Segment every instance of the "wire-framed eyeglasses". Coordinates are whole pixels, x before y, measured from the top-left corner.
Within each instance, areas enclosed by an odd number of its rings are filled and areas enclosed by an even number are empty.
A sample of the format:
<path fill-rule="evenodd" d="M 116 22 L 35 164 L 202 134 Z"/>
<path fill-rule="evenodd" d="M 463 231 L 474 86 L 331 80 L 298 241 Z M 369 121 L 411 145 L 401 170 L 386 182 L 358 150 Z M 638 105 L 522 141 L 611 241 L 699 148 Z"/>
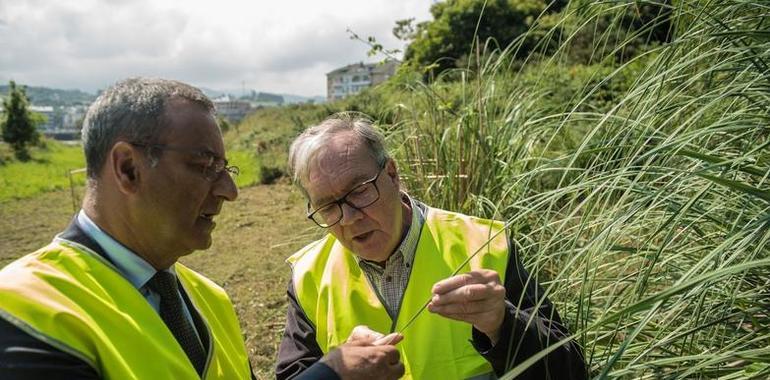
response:
<path fill-rule="evenodd" d="M 148 155 L 152 156 L 154 150 L 164 150 L 175 151 L 190 154 L 201 160 L 202 174 L 205 179 L 211 182 L 215 182 L 220 179 L 223 173 L 226 172 L 232 177 L 239 175 L 239 167 L 228 165 L 227 159 L 218 156 L 211 151 L 165 144 L 147 144 L 131 142 L 131 145 L 142 148 L 147 149 Z"/>
<path fill-rule="evenodd" d="M 326 228 L 332 227 L 340 221 L 343 215 L 342 204 L 346 204 L 355 209 L 360 210 L 373 204 L 379 199 L 380 195 L 376 182 L 385 167 L 383 163 L 374 177 L 361 183 L 338 199 L 325 204 L 313 210 L 309 202 L 307 206 L 308 210 L 307 217 L 317 224 L 319 227 Z"/>

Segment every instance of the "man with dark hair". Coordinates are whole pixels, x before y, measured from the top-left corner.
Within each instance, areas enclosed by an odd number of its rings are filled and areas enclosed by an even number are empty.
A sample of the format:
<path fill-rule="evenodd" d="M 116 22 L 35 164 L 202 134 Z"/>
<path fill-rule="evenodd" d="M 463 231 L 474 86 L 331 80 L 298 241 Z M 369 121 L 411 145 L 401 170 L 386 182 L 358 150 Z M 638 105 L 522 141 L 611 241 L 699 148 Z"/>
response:
<path fill-rule="evenodd" d="M 356 325 L 367 325 L 374 335 L 391 332 L 402 332 L 405 340 L 398 346 L 405 366 L 405 378 L 424 379 L 493 379 L 551 345 L 567 342 L 528 368 L 520 377 L 528 379 L 583 379 L 586 375 L 579 347 L 567 339 L 568 333 L 554 307 L 520 264 L 503 223 L 469 216 L 430 207 L 408 195 L 402 189 L 395 161 L 388 156 L 382 137 L 369 121 L 350 114 L 335 115 L 302 133 L 290 147 L 289 164 L 293 179 L 308 200 L 308 218 L 330 233 L 307 246 L 288 259 L 293 270 L 288 290 L 289 306 L 286 330 L 280 347 L 276 373 L 279 379 L 288 379 L 302 373 L 331 349 L 344 342 Z"/>
<path fill-rule="evenodd" d="M 137 78 L 123 81 L 106 90 L 89 109 L 83 125 L 83 143 L 87 164 L 88 182 L 82 208 L 66 230 L 45 247 L 14 262 L 0 271 L 0 379 L 244 379 L 253 378 L 237 317 L 232 304 L 222 288 L 178 262 L 178 258 L 209 247 L 216 219 L 225 201 L 235 201 L 238 191 L 232 177 L 239 169 L 228 165 L 222 136 L 214 116 L 213 103 L 198 89 L 177 81 Z M 372 346 L 364 339 L 340 348 L 308 372 L 307 378 L 344 375 L 356 370 L 399 375 L 398 352 L 389 345 Z"/>

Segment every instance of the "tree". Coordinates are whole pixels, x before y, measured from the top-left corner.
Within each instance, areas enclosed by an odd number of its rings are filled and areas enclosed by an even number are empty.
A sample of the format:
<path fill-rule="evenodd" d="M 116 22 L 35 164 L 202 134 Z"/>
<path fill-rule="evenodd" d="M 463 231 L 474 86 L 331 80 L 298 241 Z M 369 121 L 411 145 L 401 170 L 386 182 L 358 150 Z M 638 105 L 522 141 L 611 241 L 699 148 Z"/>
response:
<path fill-rule="evenodd" d="M 36 123 L 32 115 L 28 109 L 28 101 L 24 87 L 17 87 L 14 81 L 10 81 L 8 97 L 3 102 L 5 117 L 2 123 L 2 137 L 4 141 L 10 144 L 14 151 L 18 160 L 27 161 L 30 157 L 27 146 L 35 143 L 39 140 L 39 135 L 36 128 Z"/>
<path fill-rule="evenodd" d="M 561 18 L 560 12 L 567 6 L 567 0 L 448 0 L 434 3 L 430 10 L 434 19 L 413 25 L 414 19 L 398 20 L 392 32 L 399 39 L 410 42 L 405 52 L 405 60 L 427 69 L 426 73 L 436 75 L 446 70 L 457 67 L 468 67 L 468 57 L 476 53 L 476 44 L 480 44 L 482 53 L 492 53 L 495 48 L 504 49 L 516 41 L 516 49 L 512 51 L 510 57 L 516 59 L 528 57 L 536 48 L 540 54 L 550 55 L 549 44 L 569 37 L 570 56 L 579 62 L 589 61 L 597 55 L 602 58 L 609 52 L 616 51 L 616 57 L 621 63 L 646 50 L 650 44 L 670 42 L 671 36 L 671 27 L 669 19 L 672 11 L 671 0 L 608 2 L 599 2 L 591 0 L 573 0 L 570 4 L 570 10 L 581 12 L 595 12 L 597 15 L 592 22 L 576 31 L 569 26 L 561 25 L 555 17 Z M 600 12 L 606 8 L 623 9 L 622 17 L 615 17 L 617 12 Z M 553 28 L 555 41 L 542 39 Z M 596 51 L 597 46 L 603 47 L 603 51 Z M 490 47 L 484 52 L 485 45 Z"/>
<path fill-rule="evenodd" d="M 432 21 L 421 22 L 412 28 L 410 19 L 398 21 L 393 33 L 399 38 L 412 40 L 405 53 L 405 59 L 424 67 L 432 67 L 434 75 L 454 67 L 463 66 L 463 59 L 468 56 L 477 40 L 482 46 L 489 40 L 493 40 L 502 50 L 530 29 L 541 13 L 557 12 L 565 5 L 567 1 L 521 0 L 448 0 L 444 2 L 434 3 L 431 7 Z M 534 46 L 533 40 L 518 49 L 518 55 L 525 57 Z"/>

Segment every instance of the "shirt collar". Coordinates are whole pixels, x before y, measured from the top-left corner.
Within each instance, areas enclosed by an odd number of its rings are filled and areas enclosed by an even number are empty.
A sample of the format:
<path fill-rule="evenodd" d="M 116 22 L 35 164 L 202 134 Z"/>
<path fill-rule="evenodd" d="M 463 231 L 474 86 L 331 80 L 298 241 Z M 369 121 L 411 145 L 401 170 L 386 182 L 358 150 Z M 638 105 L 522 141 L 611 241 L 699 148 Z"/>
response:
<path fill-rule="evenodd" d="M 386 262 L 390 262 L 395 255 L 402 255 L 405 264 L 411 265 L 413 261 L 425 216 L 426 206 L 421 202 L 414 199 L 405 193 L 401 193 L 402 200 L 409 202 L 412 213 L 410 227 L 394 253 L 388 258 Z M 361 266 L 362 264 L 379 266 L 373 261 L 362 259 L 355 255 L 354 256 Z"/>
<path fill-rule="evenodd" d="M 147 262 L 132 251 L 127 248 L 104 231 L 81 209 L 77 216 L 77 222 L 81 229 L 103 249 L 107 257 L 115 266 L 119 271 L 135 288 L 140 289 L 154 276 L 157 271 Z"/>

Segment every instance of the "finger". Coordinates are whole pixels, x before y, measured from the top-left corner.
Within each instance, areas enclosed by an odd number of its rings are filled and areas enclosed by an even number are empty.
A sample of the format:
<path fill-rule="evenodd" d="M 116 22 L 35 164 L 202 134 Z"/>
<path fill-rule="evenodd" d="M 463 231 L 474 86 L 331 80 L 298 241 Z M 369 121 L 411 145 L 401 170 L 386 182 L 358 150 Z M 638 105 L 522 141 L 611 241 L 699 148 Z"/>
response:
<path fill-rule="evenodd" d="M 491 312 L 482 312 L 480 313 L 435 313 L 445 318 L 469 323 L 475 325 L 482 323 L 490 319 L 495 315 Z"/>
<path fill-rule="evenodd" d="M 505 307 L 504 299 L 485 299 L 480 301 L 463 302 L 440 304 L 429 303 L 428 308 L 430 312 L 443 315 L 446 314 L 466 314 L 470 315 L 491 312 L 497 312 Z"/>
<path fill-rule="evenodd" d="M 498 273 L 492 270 L 482 269 L 480 270 L 474 270 L 464 274 L 454 276 L 436 283 L 433 287 L 432 292 L 435 294 L 442 294 L 466 285 L 481 283 L 500 283 L 500 279 Z"/>
<path fill-rule="evenodd" d="M 386 357 L 386 362 L 389 364 L 395 364 L 399 362 L 400 360 L 400 355 L 399 351 L 392 346 L 381 346 L 386 350 L 384 350 Z"/>
<path fill-rule="evenodd" d="M 374 341 L 374 342 L 371 344 L 376 346 L 383 345 L 394 345 L 398 343 L 403 340 L 403 335 L 399 333 L 391 333 Z"/>
<path fill-rule="evenodd" d="M 435 284 L 432 289 L 432 293 L 437 294 L 442 294 L 467 285 L 475 282 L 475 275 L 471 272 L 463 274 L 454 276 L 440 281 Z"/>
<path fill-rule="evenodd" d="M 405 367 L 403 363 L 399 362 L 390 366 L 390 370 L 392 377 L 396 379 L 400 378 L 404 375 L 405 371 Z"/>
<path fill-rule="evenodd" d="M 505 296 L 505 288 L 499 284 L 493 284 L 485 283 L 483 284 L 472 284 L 461 287 L 442 294 L 437 294 L 432 297 L 431 302 L 437 305 L 478 301 L 489 299 L 502 300 Z"/>
<path fill-rule="evenodd" d="M 359 325 L 354 328 L 347 340 L 348 343 L 370 344 L 378 339 L 382 338 L 384 335 L 371 329 L 364 325 Z"/>

